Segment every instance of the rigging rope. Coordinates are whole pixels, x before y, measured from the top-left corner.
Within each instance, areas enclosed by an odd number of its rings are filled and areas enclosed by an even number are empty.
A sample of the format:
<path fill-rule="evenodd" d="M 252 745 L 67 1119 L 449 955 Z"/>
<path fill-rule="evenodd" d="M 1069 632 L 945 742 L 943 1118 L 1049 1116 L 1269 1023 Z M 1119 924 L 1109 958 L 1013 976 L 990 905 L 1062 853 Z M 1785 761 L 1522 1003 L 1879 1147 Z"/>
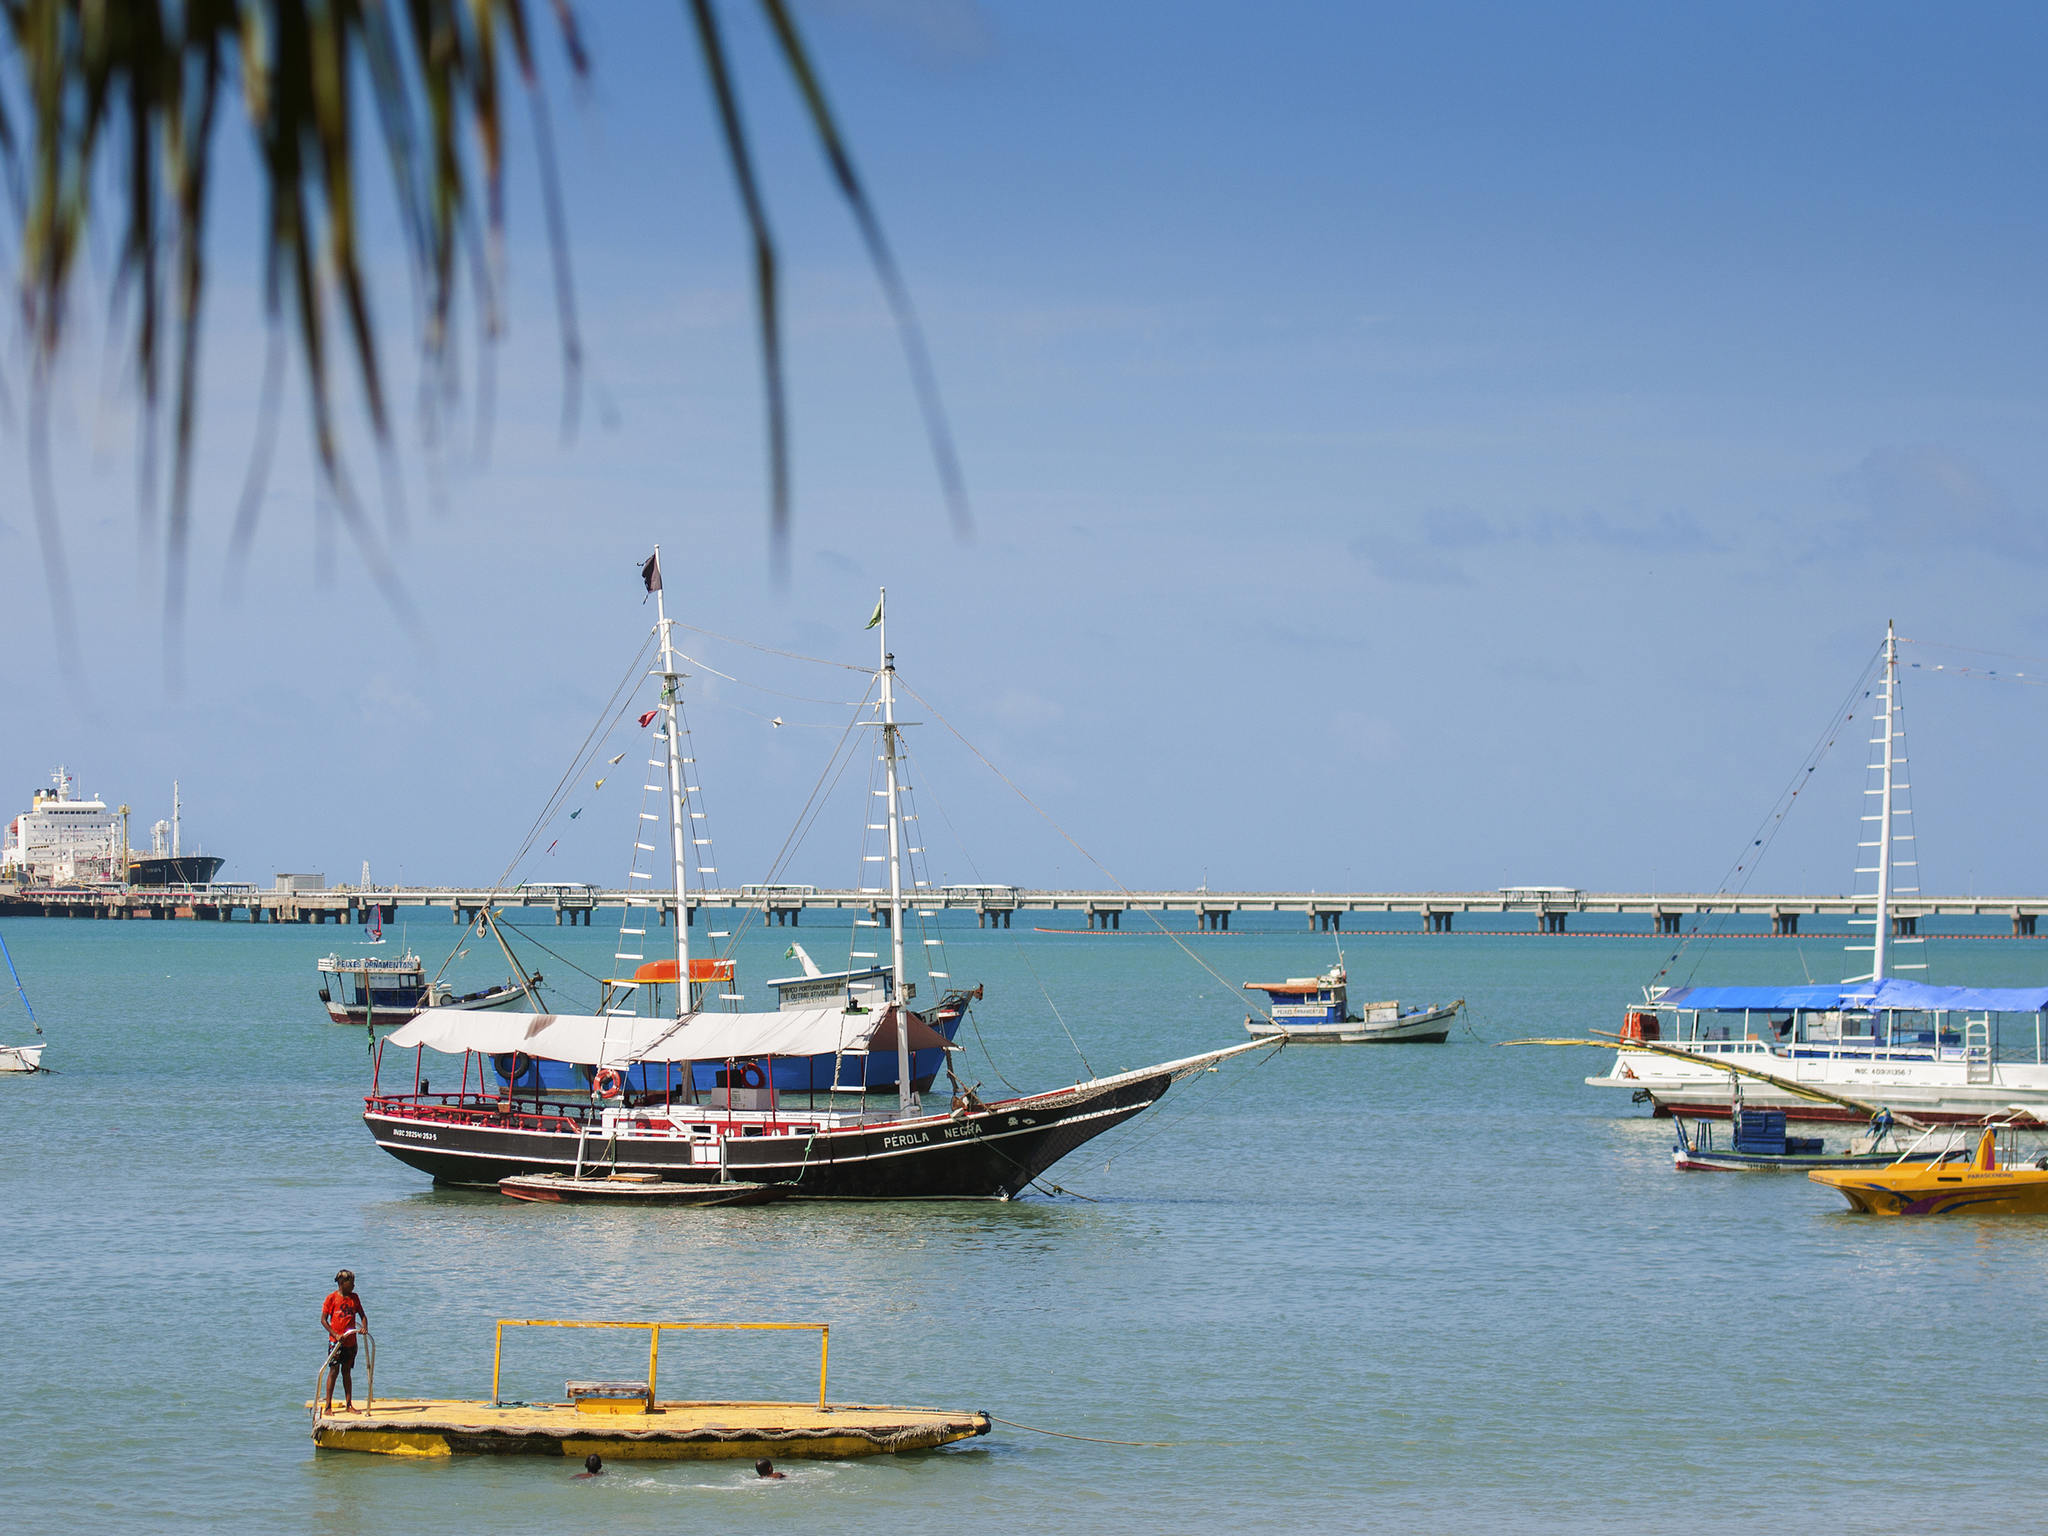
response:
<path fill-rule="evenodd" d="M 484 908 L 494 902 L 511 874 L 515 871 L 566 800 L 566 788 L 582 771 L 593 750 L 601 750 L 630 706 L 632 685 L 654 639 L 652 630 L 642 642 L 602 710 L 518 848 L 485 895 Z M 465 930 L 435 973 L 435 980 L 440 981 L 470 933 Z"/>
<path fill-rule="evenodd" d="M 1031 963 L 1019 938 L 1012 933 L 1010 940 L 1012 950 L 1031 975 L 1090 1076 L 1095 1074 L 1035 968 Z M 981 868 L 934 790 L 931 798 L 956 845 L 978 881 L 982 878 Z M 980 1029 L 970 1006 L 966 1015 L 974 1031 L 975 1038 L 989 1067 L 1003 1084 L 1013 1092 L 1021 1094 L 1023 1090 L 1010 1080 L 996 1061 Z"/>
<path fill-rule="evenodd" d="M 1099 1166 L 1097 1171 L 1106 1172 L 1117 1158 L 1129 1152 L 1141 1149 L 1197 1114 L 1213 1107 L 1210 1099 L 1196 1098 L 1178 1116 L 1154 1118 L 1150 1132 L 1119 1143 Z M 1256 1059 L 1246 1071 L 1233 1073 L 1224 1092 L 1234 1091 L 1250 1078 L 1250 1073 L 1274 1060 L 1285 1047 L 1285 1036 L 1276 1037 L 1272 1049 Z M 1213 1064 L 1202 1071 L 1204 1075 L 1217 1072 L 1217 1067 Z"/>
<path fill-rule="evenodd" d="M 717 632 L 679 620 L 673 620 L 674 626 L 715 639 L 784 658 L 864 674 L 872 673 L 871 668 L 806 655 Z"/>
<path fill-rule="evenodd" d="M 766 883 L 772 883 L 799 849 L 827 800 L 853 759 L 847 747 L 860 723 L 860 713 L 868 701 L 864 698 L 847 724 L 778 852 L 768 868 Z M 752 907 L 746 908 L 725 949 L 730 956 L 759 914 Z M 840 753 L 847 753 L 842 762 Z"/>
<path fill-rule="evenodd" d="M 1104 864 L 1083 846 L 1046 811 L 977 748 L 928 700 L 906 682 L 903 690 L 921 704 L 964 747 L 1084 858 L 1104 875 L 1119 892 L 1135 903 L 1135 894 Z M 1157 913 L 1138 906 L 1139 911 L 1152 920 L 1160 933 L 1172 939 L 1176 946 L 1231 994 L 1240 990 L 1211 966 L 1172 929 L 1167 928 Z"/>
<path fill-rule="evenodd" d="M 1844 712 L 1866 688 L 1874 670 L 1882 663 L 1883 650 L 1881 646 L 1842 698 L 1784 790 L 1772 803 L 1772 809 L 1714 892 L 1718 896 L 1728 892 L 1732 883 L 1736 896 L 1746 891 L 1796 800 L 1803 791 L 1806 779 L 1815 772 L 1837 741 L 1842 729 L 1855 715 Z M 1713 914 L 1695 913 L 1692 925 L 1646 987 L 1646 991 L 1665 977 L 1703 930 L 1707 918 Z M 1689 985 L 1712 943 L 1711 933 L 1685 975 Z"/>
<path fill-rule="evenodd" d="M 742 679 L 708 664 L 700 659 L 678 650 L 675 655 L 703 671 L 732 683 L 777 697 L 802 702 L 838 707 L 858 707 L 866 701 L 849 701 L 834 699 L 824 699 L 784 692 Z"/>

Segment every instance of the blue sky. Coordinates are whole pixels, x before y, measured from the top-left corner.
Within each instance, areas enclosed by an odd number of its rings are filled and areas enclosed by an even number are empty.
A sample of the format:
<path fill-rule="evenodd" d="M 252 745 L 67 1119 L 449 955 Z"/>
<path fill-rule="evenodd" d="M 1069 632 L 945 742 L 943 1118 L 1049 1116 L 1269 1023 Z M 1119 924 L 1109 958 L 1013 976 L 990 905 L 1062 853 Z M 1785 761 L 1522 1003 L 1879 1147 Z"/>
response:
<path fill-rule="evenodd" d="M 404 414 L 396 437 L 405 531 L 385 526 L 422 621 L 408 639 L 314 501 L 295 389 L 245 595 L 221 597 L 225 539 L 253 439 L 263 348 L 251 258 L 254 199 L 233 118 L 215 251 L 188 685 L 164 693 L 154 573 L 137 552 L 133 402 L 94 334 L 96 290 L 54 404 L 60 493 L 87 623 L 77 688 L 59 667 L 39 579 L 18 426 L 0 436 L 0 558 L 11 575 L 11 704 L 0 775 L 20 802 L 57 760 L 152 821 L 181 777 L 194 833 L 249 880 L 283 867 L 444 883 L 490 878 L 509 856 L 639 640 L 634 564 L 660 539 L 681 613 L 709 630 L 860 663 L 875 585 L 888 581 L 903 674 L 1127 884 L 1460 889 L 1511 882 L 1711 890 L 1894 618 L 1924 667 L 1908 684 L 1926 886 L 2038 890 L 2044 845 L 2031 774 L 2048 743 L 2048 690 L 1927 671 L 1936 661 L 2048 674 L 2042 609 L 2047 108 L 2036 80 L 2048 20 L 2027 6 L 1102 7 L 832 0 L 799 11 L 923 314 L 974 501 L 975 535 L 951 535 L 887 310 L 756 22 L 727 6 L 786 271 L 797 480 L 790 581 L 776 585 L 766 555 L 761 411 L 742 235 L 679 5 L 585 6 L 595 76 L 572 87 L 549 52 L 590 370 L 576 437 L 561 436 L 562 387 L 530 142 L 513 137 L 509 315 L 486 451 L 466 426 L 435 449 Z M 728 876 L 764 871 L 820 768 L 835 713 L 703 676 L 694 716 Z M 918 730 L 920 769 L 962 836 L 933 855 L 946 878 L 1104 884 L 933 722 Z M 1861 741 L 1832 753 L 1759 881 L 1780 890 L 1848 888 Z M 596 798 L 533 877 L 617 881 L 632 807 Z M 707 643 L 704 662 L 780 692 L 837 700 L 847 679 Z M 410 398 L 408 297 L 382 208 L 372 205 L 387 353 Z M 856 865 L 858 808 L 807 842 L 794 877 L 840 884 Z"/>

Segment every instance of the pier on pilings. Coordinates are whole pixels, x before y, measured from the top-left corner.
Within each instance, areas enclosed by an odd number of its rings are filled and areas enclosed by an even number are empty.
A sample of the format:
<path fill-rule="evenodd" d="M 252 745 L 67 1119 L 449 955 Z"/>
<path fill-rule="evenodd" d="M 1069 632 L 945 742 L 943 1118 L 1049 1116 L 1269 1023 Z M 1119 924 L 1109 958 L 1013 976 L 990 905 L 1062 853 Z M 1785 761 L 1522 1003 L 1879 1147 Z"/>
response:
<path fill-rule="evenodd" d="M 1029 924 L 1071 922 L 1083 931 L 1117 932 L 1125 915 L 1149 914 L 1139 927 L 1187 925 L 1209 934 L 1241 930 L 1240 915 L 1286 924 L 1297 919 L 1312 932 L 1403 931 L 1514 931 L 1583 936 L 1629 928 L 1674 940 L 1696 921 L 1723 931 L 1802 938 L 1871 912 L 1870 897 L 1747 893 L 1600 893 L 1559 886 L 1508 887 L 1478 892 L 1388 892 L 1047 889 L 979 885 L 915 891 L 914 906 L 973 919 L 982 930 L 1010 929 L 1021 912 Z M 454 925 L 471 923 L 486 906 L 516 921 L 518 909 L 558 913 L 558 924 L 589 926 L 597 908 L 652 910 L 661 927 L 679 921 L 694 927 L 698 906 L 756 913 L 766 926 L 799 927 L 806 912 L 883 921 L 873 889 L 782 886 L 693 891 L 679 907 L 671 893 L 559 885 L 491 889 L 436 887 L 274 889 L 234 883 L 187 887 L 23 888 L 0 880 L 0 917 L 44 916 L 117 921 L 229 921 L 360 924 L 379 914 L 386 925 L 436 909 L 448 910 Z M 1921 918 L 1975 921 L 1973 932 L 2025 940 L 2041 937 L 2048 896 L 1924 896 L 1917 893 L 1892 901 L 1895 937 L 1916 938 Z"/>

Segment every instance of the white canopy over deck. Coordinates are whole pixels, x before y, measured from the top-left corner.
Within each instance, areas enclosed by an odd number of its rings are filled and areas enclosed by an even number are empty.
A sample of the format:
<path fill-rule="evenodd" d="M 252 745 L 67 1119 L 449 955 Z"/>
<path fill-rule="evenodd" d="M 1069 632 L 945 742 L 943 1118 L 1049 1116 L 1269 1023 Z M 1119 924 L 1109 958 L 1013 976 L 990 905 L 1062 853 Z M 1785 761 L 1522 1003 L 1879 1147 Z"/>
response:
<path fill-rule="evenodd" d="M 472 1051 L 488 1055 L 523 1054 L 533 1058 L 620 1069 L 641 1061 L 710 1061 L 776 1056 L 810 1056 L 895 1050 L 894 1010 L 850 1012 L 834 1007 L 738 1013 L 701 1013 L 680 1022 L 668 1017 L 495 1013 L 439 1008 L 427 1009 L 388 1036 L 389 1045 L 404 1048 L 424 1047 L 452 1055 Z M 908 1027 L 912 1049 L 950 1048 L 946 1040 L 913 1013 Z"/>

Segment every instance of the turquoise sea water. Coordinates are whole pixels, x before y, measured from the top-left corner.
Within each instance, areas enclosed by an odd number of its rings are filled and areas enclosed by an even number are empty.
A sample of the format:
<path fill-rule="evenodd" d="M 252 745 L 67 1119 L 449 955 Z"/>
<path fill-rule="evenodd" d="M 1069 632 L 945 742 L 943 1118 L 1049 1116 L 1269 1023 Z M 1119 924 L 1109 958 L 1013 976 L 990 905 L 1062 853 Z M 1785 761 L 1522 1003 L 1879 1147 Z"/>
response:
<path fill-rule="evenodd" d="M 5 931 L 49 1031 L 52 1075 L 0 1081 L 0 1460 L 11 1529 L 348 1533 L 585 1530 L 901 1531 L 1011 1524 L 1081 1531 L 1297 1529 L 1641 1531 L 1728 1524 L 2024 1528 L 2048 1514 L 2037 1462 L 2044 1393 L 2035 1350 L 2048 1296 L 2048 1221 L 1959 1218 L 1938 1224 L 1853 1219 L 1804 1179 L 1673 1174 L 1666 1126 L 1579 1080 L 1602 1063 L 1596 1052 L 1493 1048 L 1461 1030 L 1446 1047 L 1297 1049 L 1198 1078 L 1050 1175 L 1089 1200 L 643 1212 L 544 1209 L 434 1188 L 372 1146 L 357 1117 L 369 1069 L 361 1033 L 324 1022 L 311 966 L 354 929 L 11 921 Z M 399 1460 L 313 1451 L 302 1409 L 322 1349 L 316 1307 L 341 1263 L 362 1277 L 386 1393 L 485 1396 L 494 1317 L 556 1316 L 830 1321 L 834 1397 L 968 1407 L 1075 1435 L 1172 1443 L 1142 1450 L 1015 1431 L 924 1456 L 786 1465 L 789 1481 L 764 1485 L 735 1463 L 625 1463 L 586 1483 L 554 1459 Z M 1072 1081 L 1079 1067 L 1045 994 L 1099 1072 L 1240 1039 L 1238 983 L 1319 969 L 1331 943 L 1299 933 L 1190 939 L 1228 988 L 1163 939 L 980 932 L 949 930 L 953 979 L 989 986 L 978 1016 L 1001 1069 L 1026 1088 Z M 1652 939 L 1347 937 L 1354 997 L 1466 998 L 1486 1039 L 1610 1027 L 1663 952 Z M 800 1397 L 816 1376 L 810 1344 L 665 1344 L 664 1390 Z M 580 1337 L 573 1350 L 522 1339 L 507 1349 L 512 1396 L 555 1396 L 565 1375 L 625 1374 L 645 1346 Z M 2048 944 L 1949 943 L 1935 979 L 2015 983 L 2048 975 Z M 1792 948 L 1758 941 L 1719 945 L 1700 979 L 1800 979 Z M 610 933 L 546 927 L 536 937 L 594 971 L 615 945 Z M 759 933 L 742 949 L 742 984 L 782 972 L 786 933 Z M 1841 957 L 1816 940 L 1804 962 L 1838 969 Z M 1002 1086 L 978 1052 L 965 1074 Z M 423 952 L 447 926 L 412 926 Z"/>

